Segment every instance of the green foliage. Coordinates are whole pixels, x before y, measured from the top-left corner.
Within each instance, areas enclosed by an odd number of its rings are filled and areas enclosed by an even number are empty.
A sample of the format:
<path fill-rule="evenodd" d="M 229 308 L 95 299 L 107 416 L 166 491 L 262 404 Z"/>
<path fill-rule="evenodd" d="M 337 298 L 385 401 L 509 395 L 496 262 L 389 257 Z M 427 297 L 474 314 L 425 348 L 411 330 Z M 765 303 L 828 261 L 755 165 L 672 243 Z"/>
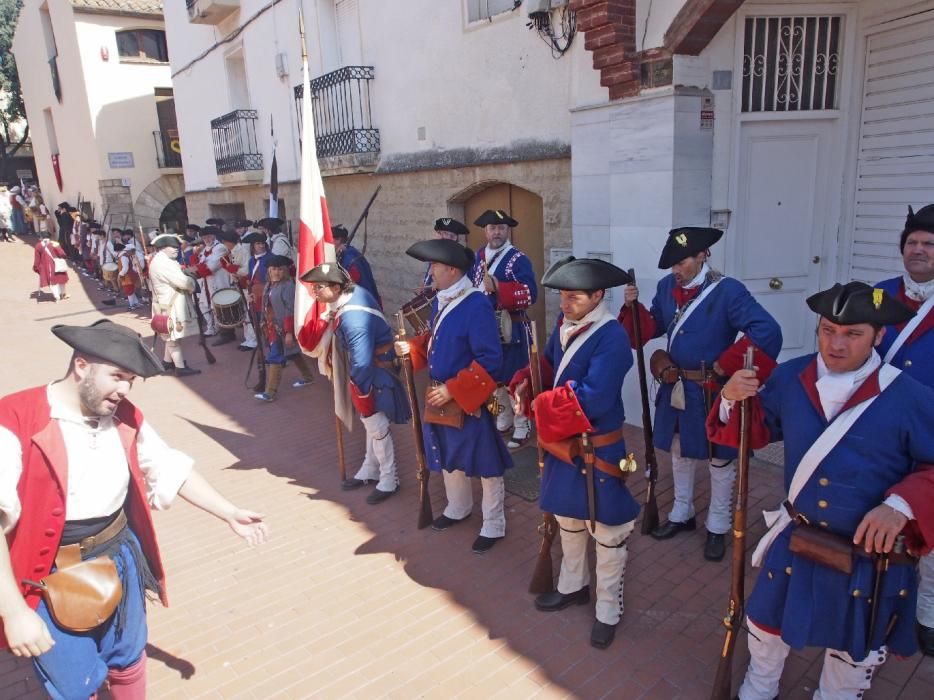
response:
<path fill-rule="evenodd" d="M 14 57 L 11 51 L 13 38 L 22 4 L 22 0 L 0 0 L 0 90 L 5 98 L 0 103 L 0 125 L 2 129 L 1 138 L 8 142 L 10 137 L 9 130 L 9 125 L 25 117 L 25 112 L 19 78 Z"/>

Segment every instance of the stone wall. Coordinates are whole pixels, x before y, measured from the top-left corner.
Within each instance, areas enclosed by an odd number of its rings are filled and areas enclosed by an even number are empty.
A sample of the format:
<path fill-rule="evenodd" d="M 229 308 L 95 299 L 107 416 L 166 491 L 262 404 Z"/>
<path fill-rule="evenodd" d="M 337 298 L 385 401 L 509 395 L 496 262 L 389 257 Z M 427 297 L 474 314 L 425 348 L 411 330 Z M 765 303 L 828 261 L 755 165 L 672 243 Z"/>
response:
<path fill-rule="evenodd" d="M 432 237 L 434 220 L 445 215 L 463 219 L 465 201 L 472 195 L 494 184 L 507 183 L 535 193 L 543 199 L 545 260 L 551 248 L 571 248 L 571 197 L 570 158 L 562 158 L 439 170 L 424 170 L 386 174 L 352 175 L 325 177 L 324 182 L 332 224 L 342 224 L 351 228 L 377 185 L 383 187 L 371 211 L 367 225 L 366 255 L 372 266 L 387 310 L 394 311 L 413 296 L 413 290 L 420 285 L 425 266 L 404 255 L 405 248 L 418 240 Z M 211 204 L 243 203 L 247 218 L 256 219 L 264 217 L 268 191 L 267 187 L 239 187 L 186 193 L 190 221 L 201 224 L 211 215 Z M 281 216 L 291 221 L 297 234 L 299 184 L 294 182 L 280 184 L 279 195 L 286 200 L 286 211 Z M 556 295 L 548 295 L 546 313 L 550 324 L 558 312 Z M 363 248 L 364 240 L 362 226 L 354 241 L 355 246 Z M 539 279 L 544 270 L 535 270 Z"/>
<path fill-rule="evenodd" d="M 103 224 L 108 228 L 117 227 L 121 228 L 135 226 L 133 203 L 131 191 L 129 185 L 124 185 L 122 179 L 102 179 L 99 183 L 102 205 L 101 215 Z M 106 220 L 102 219 L 106 216 Z"/>

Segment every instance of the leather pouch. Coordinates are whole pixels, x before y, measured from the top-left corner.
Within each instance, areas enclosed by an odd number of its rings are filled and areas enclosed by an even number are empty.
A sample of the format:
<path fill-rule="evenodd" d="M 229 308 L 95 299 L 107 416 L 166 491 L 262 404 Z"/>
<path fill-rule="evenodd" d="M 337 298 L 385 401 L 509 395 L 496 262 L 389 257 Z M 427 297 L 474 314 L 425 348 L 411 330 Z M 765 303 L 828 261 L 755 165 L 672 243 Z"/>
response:
<path fill-rule="evenodd" d="M 444 426 L 457 429 L 463 428 L 464 422 L 464 410 L 453 400 L 446 403 L 440 407 L 435 407 L 429 404 L 426 399 L 424 411 L 423 421 L 431 424 Z"/>
<path fill-rule="evenodd" d="M 678 367 L 668 352 L 658 348 L 651 356 L 649 362 L 649 367 L 651 375 L 660 382 L 670 384 L 675 382 L 678 378 Z"/>
<path fill-rule="evenodd" d="M 846 574 L 852 574 L 853 566 L 853 544 L 846 538 L 835 534 L 806 524 L 797 524 L 791 535 L 789 548 L 792 553 L 839 572 Z"/>
<path fill-rule="evenodd" d="M 114 561 L 108 555 L 80 562 L 80 550 L 76 544 L 61 548 L 56 561 L 59 568 L 38 582 L 45 603 L 55 621 L 60 627 L 76 632 L 86 632 L 94 629 L 107 621 L 113 614 L 122 596 L 122 587 Z M 74 552 L 67 552 L 62 556 L 63 552 L 74 546 Z M 77 559 L 77 563 L 66 564 Z"/>

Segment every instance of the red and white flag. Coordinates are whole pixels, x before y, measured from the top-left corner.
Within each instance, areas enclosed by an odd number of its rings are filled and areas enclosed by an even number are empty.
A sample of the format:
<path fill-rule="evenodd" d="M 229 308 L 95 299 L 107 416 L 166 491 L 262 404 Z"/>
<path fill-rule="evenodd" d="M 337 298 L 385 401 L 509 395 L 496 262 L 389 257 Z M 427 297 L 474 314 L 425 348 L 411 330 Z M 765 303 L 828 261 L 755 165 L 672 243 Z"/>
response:
<path fill-rule="evenodd" d="M 325 310 L 325 304 L 316 300 L 312 291 L 312 284 L 300 281 L 301 276 L 319 264 L 326 262 L 337 262 L 321 174 L 317 158 L 314 121 L 307 56 L 303 56 L 302 143 L 300 199 L 300 216 L 295 306 L 296 336 L 303 350 L 319 357 L 327 350 L 325 346 L 329 339 L 326 333 L 327 323 L 322 317 Z"/>

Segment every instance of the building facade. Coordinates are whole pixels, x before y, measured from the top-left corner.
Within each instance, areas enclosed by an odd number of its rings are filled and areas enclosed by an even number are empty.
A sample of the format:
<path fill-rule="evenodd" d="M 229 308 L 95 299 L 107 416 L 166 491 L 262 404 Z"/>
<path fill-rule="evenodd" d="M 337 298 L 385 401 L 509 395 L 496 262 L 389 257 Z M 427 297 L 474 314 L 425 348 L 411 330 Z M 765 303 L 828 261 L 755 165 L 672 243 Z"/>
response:
<path fill-rule="evenodd" d="M 185 223 L 184 190 L 161 2 L 157 0 L 26 0 L 21 10 L 13 43 L 33 144 L 40 187 L 48 203 L 84 201 L 84 209 L 111 227 L 177 225 Z"/>

